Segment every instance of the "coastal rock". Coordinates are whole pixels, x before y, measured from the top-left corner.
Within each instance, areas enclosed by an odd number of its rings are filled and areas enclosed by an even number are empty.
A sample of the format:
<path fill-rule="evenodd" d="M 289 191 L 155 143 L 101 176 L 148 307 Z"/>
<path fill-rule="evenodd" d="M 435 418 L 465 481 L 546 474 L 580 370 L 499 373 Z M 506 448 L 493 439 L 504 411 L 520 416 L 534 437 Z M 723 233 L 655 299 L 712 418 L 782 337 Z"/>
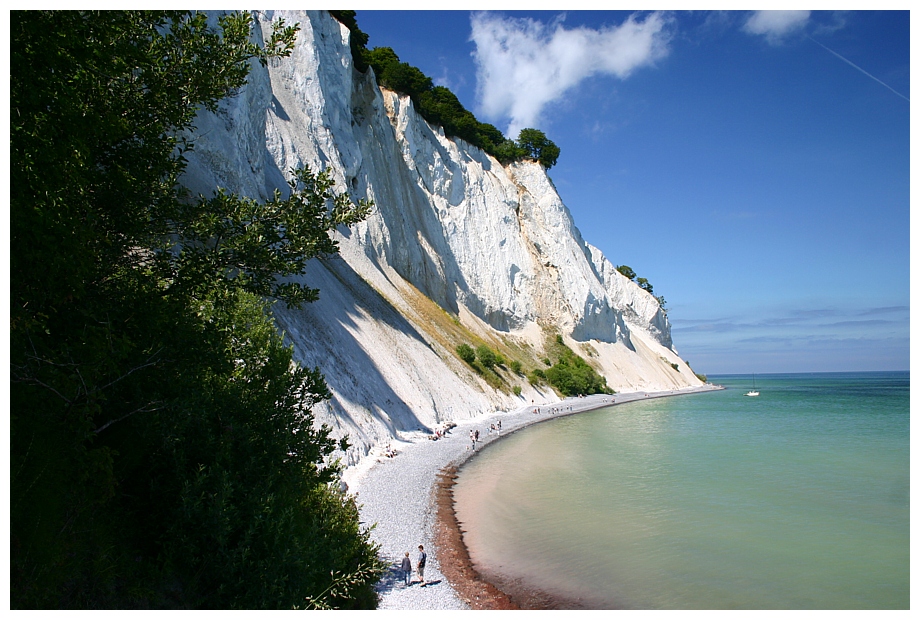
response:
<path fill-rule="evenodd" d="M 509 370 L 499 370 L 503 381 L 496 389 L 454 354 L 456 345 L 484 343 L 529 369 L 541 366 L 547 342 L 558 336 L 599 371 L 615 391 L 664 390 L 701 384 L 673 348 L 667 316 L 654 297 L 620 274 L 598 249 L 585 242 L 542 165 L 528 160 L 503 166 L 491 156 L 421 119 L 409 98 L 377 87 L 371 69 L 362 74 L 353 67 L 348 29 L 324 11 L 256 11 L 257 30 L 267 33 L 276 18 L 301 25 L 292 57 L 273 60 L 265 68 L 254 62 L 248 85 L 215 112 L 199 114 L 184 183 L 194 192 L 208 193 L 218 186 L 264 200 L 298 168 L 331 169 L 339 190 L 374 201 L 376 208 L 364 222 L 336 233 L 341 255 L 311 262 L 302 280 L 321 290 L 320 300 L 295 311 L 277 305 L 273 312 L 300 362 L 322 369 L 334 397 L 315 408 L 317 421 L 332 426 L 336 436 L 348 435 L 353 446 L 342 458 L 353 465 L 379 444 L 419 439 L 444 422 L 559 399 L 549 387 L 536 387 Z"/>

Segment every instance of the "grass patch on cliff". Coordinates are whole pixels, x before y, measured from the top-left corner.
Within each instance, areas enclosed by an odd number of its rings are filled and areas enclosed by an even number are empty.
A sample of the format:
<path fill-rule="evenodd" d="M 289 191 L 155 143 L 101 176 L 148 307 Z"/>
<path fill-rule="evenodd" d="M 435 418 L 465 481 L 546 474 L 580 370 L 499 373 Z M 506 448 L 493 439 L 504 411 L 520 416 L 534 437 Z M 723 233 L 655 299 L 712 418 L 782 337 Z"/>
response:
<path fill-rule="evenodd" d="M 543 351 L 523 340 L 519 340 L 510 335 L 504 335 L 494 338 L 484 338 L 463 325 L 458 316 L 448 312 L 411 284 L 405 281 L 400 283 L 403 296 L 411 310 L 410 320 L 420 326 L 432 349 L 441 357 L 453 356 L 495 390 L 516 394 L 524 380 L 535 386 L 548 384 L 563 396 L 602 393 L 613 393 L 597 370 L 565 344 L 562 337 L 544 329 L 545 339 Z M 597 357 L 597 351 L 587 342 L 581 346 L 589 357 Z"/>
<path fill-rule="evenodd" d="M 457 315 L 448 312 L 410 283 L 404 281 L 401 285 L 404 298 L 408 303 L 414 315 L 413 320 L 424 327 L 424 334 L 430 339 L 429 343 L 438 355 L 443 358 L 449 354 L 461 360 L 488 384 L 491 388 L 508 393 L 513 393 L 514 376 L 507 376 L 506 363 L 516 357 L 514 350 L 505 344 L 508 339 L 496 340 L 486 340 L 464 326 Z M 483 359 L 479 352 L 487 350 L 493 354 Z"/>

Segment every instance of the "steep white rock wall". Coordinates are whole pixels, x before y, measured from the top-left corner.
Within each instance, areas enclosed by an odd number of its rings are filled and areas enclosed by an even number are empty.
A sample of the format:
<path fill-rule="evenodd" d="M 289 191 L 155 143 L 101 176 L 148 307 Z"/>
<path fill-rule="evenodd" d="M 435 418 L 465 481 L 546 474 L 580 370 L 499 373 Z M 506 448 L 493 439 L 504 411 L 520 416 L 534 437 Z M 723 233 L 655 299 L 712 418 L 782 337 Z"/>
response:
<path fill-rule="evenodd" d="M 499 343 L 504 337 L 540 352 L 545 330 L 561 333 L 571 348 L 586 354 L 616 390 L 671 388 L 700 383 L 671 348 L 670 325 L 654 298 L 617 272 L 598 250 L 584 241 L 544 169 L 534 161 L 503 166 L 487 154 L 430 126 L 416 113 L 409 98 L 378 89 L 371 74 L 353 70 L 347 29 L 325 12 L 257 12 L 264 33 L 279 16 L 302 27 L 292 57 L 254 66 L 248 85 L 215 114 L 201 113 L 185 184 L 203 193 L 217 185 L 263 199 L 285 184 L 291 168 L 331 169 L 342 191 L 375 200 L 374 214 L 352 229 L 339 231 L 341 257 L 312 263 L 304 280 L 321 291 L 321 300 L 300 310 L 274 309 L 301 362 L 322 368 L 335 397 L 316 409 L 318 419 L 349 435 L 356 448 L 346 457 L 352 463 L 378 443 L 412 438 L 444 421 L 534 402 L 552 402 L 558 397 L 521 381 L 521 397 L 491 388 L 454 355 L 446 329 L 437 327 L 418 305 L 427 297 L 450 314 L 465 331 Z"/>

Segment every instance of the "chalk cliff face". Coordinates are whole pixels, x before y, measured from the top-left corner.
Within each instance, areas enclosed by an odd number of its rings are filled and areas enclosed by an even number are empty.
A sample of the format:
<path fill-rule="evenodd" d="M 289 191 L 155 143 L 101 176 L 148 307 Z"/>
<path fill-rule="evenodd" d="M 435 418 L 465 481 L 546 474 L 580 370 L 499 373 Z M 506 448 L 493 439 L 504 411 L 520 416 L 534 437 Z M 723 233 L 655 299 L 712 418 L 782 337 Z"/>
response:
<path fill-rule="evenodd" d="M 377 444 L 417 438 L 444 421 L 559 400 L 548 386 L 532 387 L 524 378 L 504 370 L 499 388 L 491 387 L 453 352 L 457 344 L 483 342 L 529 369 L 541 366 L 546 341 L 560 334 L 568 346 L 596 367 L 616 391 L 668 389 L 700 384 L 672 347 L 668 320 L 655 298 L 621 275 L 599 250 L 584 241 L 542 165 L 530 161 L 503 166 L 484 152 L 429 125 L 415 111 L 410 98 L 378 88 L 370 70 L 364 75 L 353 68 L 347 29 L 324 11 L 312 12 L 260 12 L 255 16 L 265 33 L 279 16 L 302 27 L 293 56 L 254 67 L 248 85 L 215 114 L 201 113 L 184 183 L 193 191 L 206 193 L 218 185 L 253 197 L 267 198 L 276 187 L 285 188 L 291 168 L 331 169 L 341 191 L 376 202 L 374 214 L 352 229 L 338 231 L 341 256 L 311 263 L 303 280 L 322 291 L 320 301 L 295 311 L 276 306 L 275 315 L 303 364 L 321 367 L 334 397 L 316 409 L 318 420 L 349 436 L 354 447 L 344 458 L 353 464 Z M 514 384 L 522 388 L 521 397 L 511 393 Z"/>

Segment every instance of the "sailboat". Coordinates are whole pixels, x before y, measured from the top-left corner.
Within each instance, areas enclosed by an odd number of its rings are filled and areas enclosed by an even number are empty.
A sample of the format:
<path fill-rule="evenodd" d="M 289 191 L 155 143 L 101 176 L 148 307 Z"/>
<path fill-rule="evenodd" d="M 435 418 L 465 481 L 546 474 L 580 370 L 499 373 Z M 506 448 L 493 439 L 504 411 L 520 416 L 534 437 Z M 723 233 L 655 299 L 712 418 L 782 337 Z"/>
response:
<path fill-rule="evenodd" d="M 756 382 L 753 374 L 752 377 L 752 389 L 744 395 L 751 397 L 755 397 L 760 395 L 759 391 L 756 390 Z"/>

